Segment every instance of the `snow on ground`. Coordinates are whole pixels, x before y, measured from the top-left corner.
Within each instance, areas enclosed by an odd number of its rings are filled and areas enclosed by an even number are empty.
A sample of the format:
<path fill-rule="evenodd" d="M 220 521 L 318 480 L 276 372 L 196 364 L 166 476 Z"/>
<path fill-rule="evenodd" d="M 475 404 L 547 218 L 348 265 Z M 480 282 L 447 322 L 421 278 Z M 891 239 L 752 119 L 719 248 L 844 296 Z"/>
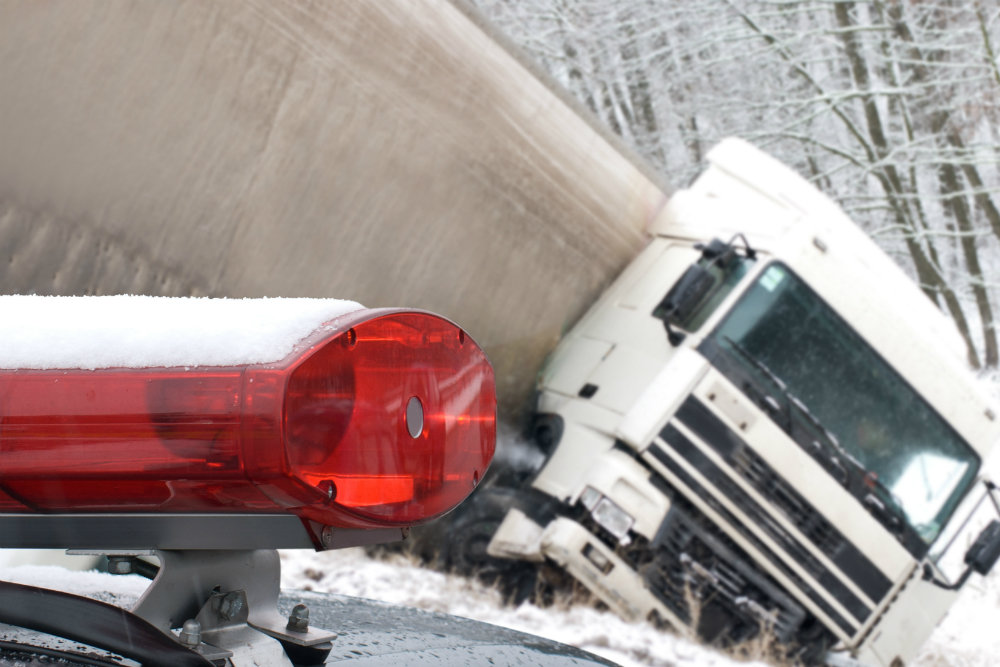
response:
<path fill-rule="evenodd" d="M 1000 617 L 1000 566 L 985 579 L 975 575 L 967 582 L 958 601 L 928 640 L 913 667 L 990 667 L 997 664 L 1000 653 L 1000 635 L 997 631 L 997 622 Z"/>

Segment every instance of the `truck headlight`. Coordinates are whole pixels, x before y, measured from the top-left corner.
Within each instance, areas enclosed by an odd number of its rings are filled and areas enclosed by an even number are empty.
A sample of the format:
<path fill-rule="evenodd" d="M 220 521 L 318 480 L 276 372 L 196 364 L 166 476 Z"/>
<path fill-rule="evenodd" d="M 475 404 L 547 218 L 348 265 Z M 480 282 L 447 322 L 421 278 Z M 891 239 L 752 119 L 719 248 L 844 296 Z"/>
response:
<path fill-rule="evenodd" d="M 634 523 L 634 518 L 610 499 L 604 496 L 597 490 L 589 486 L 584 489 L 580 497 L 580 503 L 590 511 L 595 521 L 621 543 L 626 545 L 629 541 L 628 534 Z"/>

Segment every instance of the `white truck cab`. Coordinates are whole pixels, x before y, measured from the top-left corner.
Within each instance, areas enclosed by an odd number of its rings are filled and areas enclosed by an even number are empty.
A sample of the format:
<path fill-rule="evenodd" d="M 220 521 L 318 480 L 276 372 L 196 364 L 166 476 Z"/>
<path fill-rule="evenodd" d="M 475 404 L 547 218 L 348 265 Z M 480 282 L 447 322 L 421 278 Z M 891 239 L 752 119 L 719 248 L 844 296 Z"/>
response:
<path fill-rule="evenodd" d="M 836 205 L 791 171 L 743 142 L 728 139 L 709 154 L 710 168 L 688 189 L 677 193 L 651 230 L 656 237 L 562 341 L 540 374 L 535 437 L 548 455 L 488 544 L 491 556 L 558 563 L 618 613 L 633 619 L 655 618 L 679 628 L 693 627 L 705 640 L 738 643 L 765 630 L 773 633 L 797 659 L 807 662 L 850 660 L 896 667 L 909 661 L 950 606 L 971 571 L 986 573 L 1000 552 L 1000 522 L 984 530 L 969 518 L 993 507 L 991 485 L 982 479 L 982 463 L 1000 434 L 997 410 L 967 366 L 961 339 L 931 301 Z"/>

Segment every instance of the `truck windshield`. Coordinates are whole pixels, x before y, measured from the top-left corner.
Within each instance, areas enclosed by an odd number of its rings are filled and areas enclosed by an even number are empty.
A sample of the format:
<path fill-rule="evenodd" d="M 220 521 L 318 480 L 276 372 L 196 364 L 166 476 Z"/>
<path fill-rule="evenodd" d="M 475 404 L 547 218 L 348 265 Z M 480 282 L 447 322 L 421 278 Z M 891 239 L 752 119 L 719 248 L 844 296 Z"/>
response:
<path fill-rule="evenodd" d="M 787 404 L 787 409 L 771 411 L 774 421 L 795 419 L 794 412 L 807 414 L 817 435 L 795 440 L 815 456 L 817 447 L 825 447 L 824 457 L 840 457 L 839 466 L 861 472 L 870 488 L 929 545 L 935 538 L 976 475 L 980 460 L 971 448 L 857 333 L 785 266 L 774 262 L 764 270 L 705 343 L 706 355 L 746 393 L 759 402 L 766 391 L 773 405 Z M 849 486 L 846 472 L 841 482 Z"/>

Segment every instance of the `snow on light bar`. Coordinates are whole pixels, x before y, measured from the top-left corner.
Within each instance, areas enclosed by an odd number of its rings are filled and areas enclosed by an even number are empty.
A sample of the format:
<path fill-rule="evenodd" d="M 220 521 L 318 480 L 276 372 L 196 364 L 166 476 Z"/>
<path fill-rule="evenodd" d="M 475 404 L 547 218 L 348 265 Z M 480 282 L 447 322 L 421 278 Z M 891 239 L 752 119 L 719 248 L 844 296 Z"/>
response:
<path fill-rule="evenodd" d="M 430 312 L 365 308 L 351 302 L 313 299 L 179 299 L 144 297 L 0 297 L 0 513 L 292 513 L 303 519 L 348 528 L 403 526 L 430 520 L 459 504 L 482 478 L 494 452 L 496 399 L 492 368 L 479 346 L 456 325 Z"/>

